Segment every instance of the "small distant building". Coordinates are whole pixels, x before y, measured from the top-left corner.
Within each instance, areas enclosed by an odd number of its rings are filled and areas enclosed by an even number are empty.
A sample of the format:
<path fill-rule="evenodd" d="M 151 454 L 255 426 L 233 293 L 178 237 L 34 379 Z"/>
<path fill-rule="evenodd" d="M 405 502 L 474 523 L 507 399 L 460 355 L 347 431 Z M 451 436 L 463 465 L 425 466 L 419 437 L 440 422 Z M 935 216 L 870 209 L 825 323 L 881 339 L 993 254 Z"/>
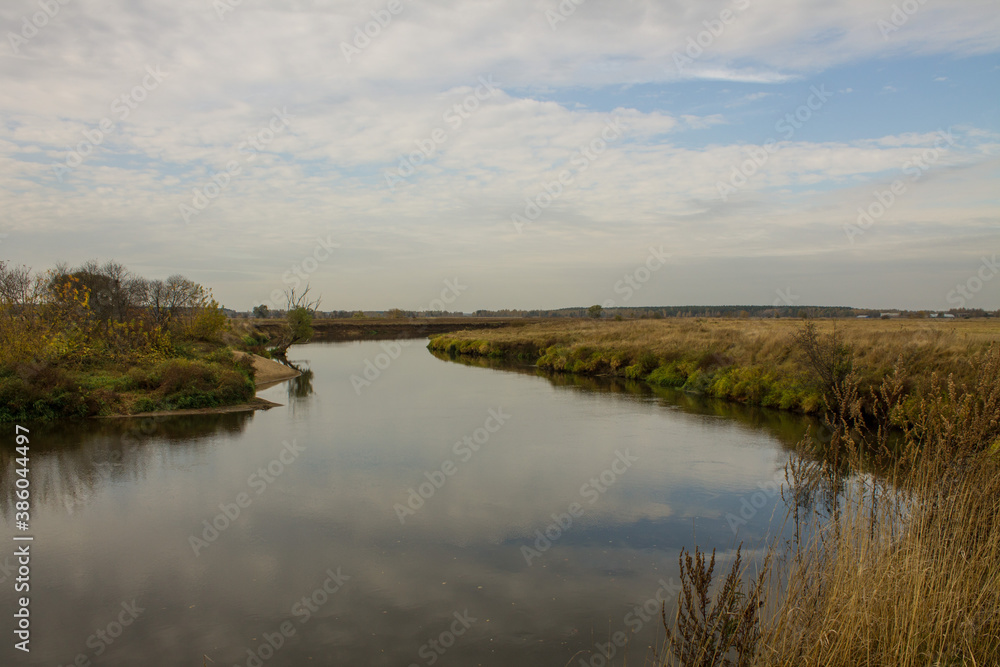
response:
<path fill-rule="evenodd" d="M 898 312 L 885 312 L 880 315 L 881 319 L 885 319 L 898 318 L 902 315 Z"/>
<path fill-rule="evenodd" d="M 867 315 L 859 315 L 858 314 L 857 319 L 869 319 L 869 316 Z"/>

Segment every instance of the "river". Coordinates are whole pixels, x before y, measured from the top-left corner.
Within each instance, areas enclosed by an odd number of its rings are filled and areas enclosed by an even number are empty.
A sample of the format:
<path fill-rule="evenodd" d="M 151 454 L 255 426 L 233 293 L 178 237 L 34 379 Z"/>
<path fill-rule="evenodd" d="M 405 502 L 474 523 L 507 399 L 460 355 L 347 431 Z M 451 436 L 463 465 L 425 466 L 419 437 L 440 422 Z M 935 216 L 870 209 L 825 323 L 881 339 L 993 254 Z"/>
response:
<path fill-rule="evenodd" d="M 532 369 L 496 369 L 438 359 L 417 341 L 315 343 L 291 349 L 289 356 L 312 374 L 259 393 L 283 406 L 255 413 L 31 425 L 31 653 L 14 650 L 9 613 L 0 664 L 37 665 L 420 665 L 603 665 L 599 643 L 620 663 L 640 664 L 662 637 L 658 599 L 674 609 L 680 547 L 716 547 L 724 569 L 740 540 L 753 549 L 785 515 L 774 485 L 805 422 L 796 416 L 733 406 L 608 380 L 541 377 Z M 0 556 L 0 609 L 14 609 L 14 445 L 10 427 L 1 450 L 3 516 L 8 545 Z"/>

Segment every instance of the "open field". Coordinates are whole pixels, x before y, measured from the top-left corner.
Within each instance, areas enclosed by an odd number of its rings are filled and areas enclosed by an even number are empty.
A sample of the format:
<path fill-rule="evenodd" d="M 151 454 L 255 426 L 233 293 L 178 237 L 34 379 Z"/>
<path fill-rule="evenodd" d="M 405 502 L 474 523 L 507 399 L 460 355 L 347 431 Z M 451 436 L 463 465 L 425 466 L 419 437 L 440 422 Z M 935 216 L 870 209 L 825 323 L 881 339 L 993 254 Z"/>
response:
<path fill-rule="evenodd" d="M 461 331 L 432 338 L 431 349 L 454 354 L 515 358 L 534 361 L 542 368 L 594 375 L 618 375 L 748 403 L 812 413 L 822 411 L 822 389 L 794 338 L 806 324 L 803 320 L 695 319 L 613 321 L 603 320 L 558 320 L 487 331 Z M 835 320 L 809 320 L 821 336 L 845 346 L 864 391 L 876 385 L 898 362 L 905 371 L 909 390 L 926 391 L 933 373 L 951 375 L 959 382 L 971 379 L 977 358 L 1000 340 L 1000 319 L 962 320 L 911 319 L 903 320 Z"/>
<path fill-rule="evenodd" d="M 528 324 L 549 321 L 532 318 L 447 317 L 431 318 L 361 318 L 339 319 L 313 319 L 312 326 L 315 333 L 313 340 L 331 340 L 338 341 L 407 338 L 422 338 L 430 335 L 458 330 L 489 329 L 524 326 Z M 244 321 L 260 331 L 270 334 L 279 330 L 283 321 L 275 319 L 251 319 Z"/>

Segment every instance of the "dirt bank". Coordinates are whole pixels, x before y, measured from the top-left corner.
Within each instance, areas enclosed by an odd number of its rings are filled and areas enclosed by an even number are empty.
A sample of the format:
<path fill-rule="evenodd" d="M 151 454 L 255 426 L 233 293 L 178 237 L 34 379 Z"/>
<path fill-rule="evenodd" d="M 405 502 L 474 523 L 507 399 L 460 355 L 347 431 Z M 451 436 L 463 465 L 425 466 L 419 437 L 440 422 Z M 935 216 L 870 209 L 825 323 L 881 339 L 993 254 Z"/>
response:
<path fill-rule="evenodd" d="M 239 351 L 234 351 L 234 355 L 240 358 L 251 355 L 255 371 L 255 380 L 258 391 L 268 388 L 286 380 L 299 376 L 300 372 L 281 363 L 256 355 L 254 355 Z"/>

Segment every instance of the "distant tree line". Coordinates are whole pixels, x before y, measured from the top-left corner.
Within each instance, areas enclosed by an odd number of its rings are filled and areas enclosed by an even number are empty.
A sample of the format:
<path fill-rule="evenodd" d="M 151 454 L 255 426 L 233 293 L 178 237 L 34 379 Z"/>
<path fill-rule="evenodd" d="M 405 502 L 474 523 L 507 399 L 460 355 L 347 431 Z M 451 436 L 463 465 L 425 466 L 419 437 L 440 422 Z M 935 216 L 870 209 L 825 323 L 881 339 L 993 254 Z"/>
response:
<path fill-rule="evenodd" d="M 730 318 L 794 318 L 801 319 L 824 318 L 850 318 L 865 317 L 876 319 L 890 314 L 904 318 L 920 318 L 931 317 L 939 313 L 946 313 L 958 318 L 1000 317 L 1000 312 L 966 308 L 941 311 L 885 309 L 886 310 L 820 306 L 727 305 L 723 306 L 701 306 L 571 307 L 556 309 L 480 309 L 470 313 L 472 317 L 509 318 L 531 317 L 550 318 L 602 318 L 647 319 L 709 317 Z M 362 318 L 406 318 L 461 317 L 470 316 L 460 311 L 415 311 L 396 308 L 384 311 L 336 310 L 314 312 L 316 317 L 335 319 Z M 276 310 L 262 304 L 241 315 L 259 318 L 286 318 L 287 310 Z"/>
<path fill-rule="evenodd" d="M 587 307 L 573 307 L 557 309 L 524 309 L 477 310 L 472 315 L 478 317 L 535 317 L 604 318 L 647 319 L 701 317 L 752 318 L 855 318 L 860 316 L 878 318 L 888 311 L 845 307 L 801 306 L 731 305 L 723 306 L 675 306 L 603 307 L 596 305 Z M 958 318 L 983 317 L 1000 317 L 1000 310 L 991 312 L 981 309 L 951 309 L 946 312 Z M 910 311 L 892 309 L 892 313 L 905 318 L 931 317 L 930 311 Z"/>
<path fill-rule="evenodd" d="M 338 310 L 323 311 L 315 310 L 313 314 L 316 318 L 337 319 L 390 318 L 388 319 L 447 317 L 464 317 L 465 313 L 458 311 L 415 311 L 395 308 L 386 311 Z M 272 309 L 263 303 L 252 309 L 247 315 L 255 318 L 272 319 L 284 319 L 288 312 L 284 309 Z"/>

